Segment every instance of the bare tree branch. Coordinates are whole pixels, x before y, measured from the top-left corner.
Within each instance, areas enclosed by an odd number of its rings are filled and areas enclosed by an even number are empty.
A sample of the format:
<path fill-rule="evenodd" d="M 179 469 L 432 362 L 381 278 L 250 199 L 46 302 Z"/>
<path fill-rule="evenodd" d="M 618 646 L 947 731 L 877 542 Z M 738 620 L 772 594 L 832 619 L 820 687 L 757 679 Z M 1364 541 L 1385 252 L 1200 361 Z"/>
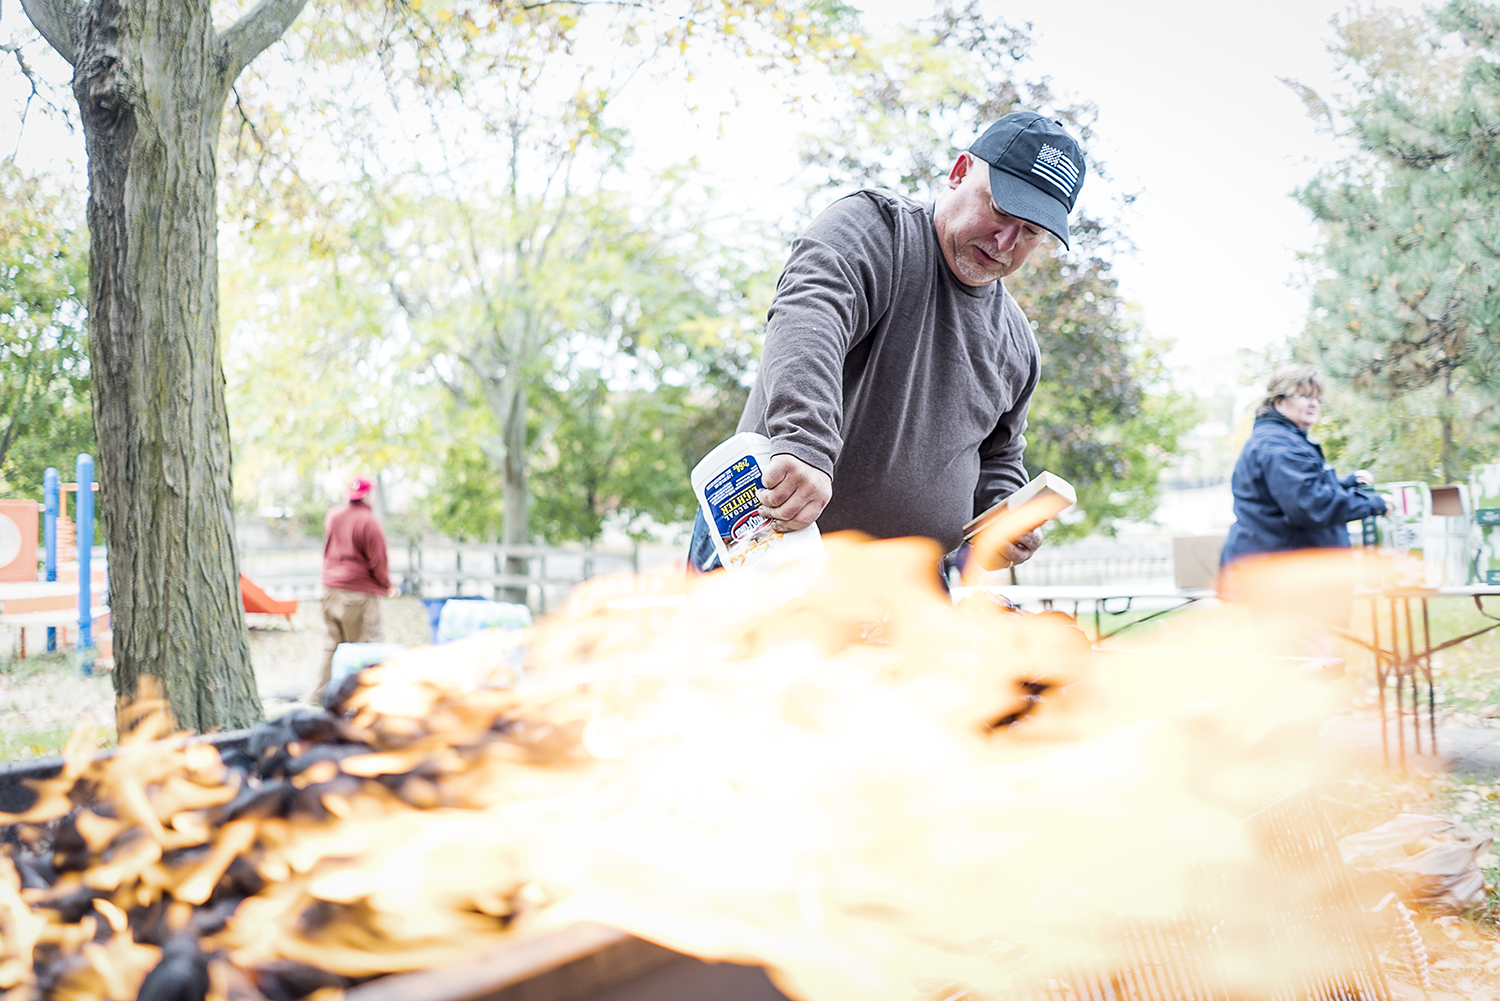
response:
<path fill-rule="evenodd" d="M 43 102 L 44 106 L 57 110 L 57 106 L 49 100 L 42 90 L 42 84 L 24 57 L 22 43 L 0 44 L 0 51 L 13 55 L 20 71 L 28 82 L 30 90 L 20 115 L 19 125 L 17 131 L 17 151 L 20 147 L 26 122 L 32 102 L 39 99 Z M 13 151 L 10 157 L 14 158 L 17 152 Z"/>
<path fill-rule="evenodd" d="M 22 9 L 33 25 L 48 43 L 71 65 L 77 64 L 76 26 L 80 5 L 79 0 L 21 0 Z"/>
<path fill-rule="evenodd" d="M 248 131 L 251 137 L 262 152 L 261 161 L 262 165 L 268 153 L 268 145 L 262 136 L 245 108 L 237 88 L 231 84 L 230 90 L 233 97 L 236 110 L 240 118 L 240 127 L 237 131 L 236 156 L 242 151 L 243 134 Z"/>
<path fill-rule="evenodd" d="M 225 87 L 231 84 L 251 61 L 281 36 L 301 12 L 307 0 L 261 0 L 253 9 L 219 35 L 219 61 Z"/>

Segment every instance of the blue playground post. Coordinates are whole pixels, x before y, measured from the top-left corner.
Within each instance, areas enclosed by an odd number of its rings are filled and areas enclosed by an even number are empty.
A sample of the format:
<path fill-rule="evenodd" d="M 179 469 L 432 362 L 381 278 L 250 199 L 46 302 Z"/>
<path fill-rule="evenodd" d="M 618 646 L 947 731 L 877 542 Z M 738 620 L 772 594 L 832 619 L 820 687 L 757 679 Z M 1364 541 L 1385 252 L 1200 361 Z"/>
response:
<path fill-rule="evenodd" d="M 55 582 L 57 578 L 57 520 L 59 512 L 60 484 L 58 470 L 50 467 L 44 471 L 44 544 L 45 548 L 44 579 L 48 582 Z M 55 652 L 57 648 L 57 634 L 56 627 L 48 627 L 47 632 L 46 651 Z"/>
<path fill-rule="evenodd" d="M 79 574 L 79 633 L 77 646 L 81 657 L 81 670 L 84 675 L 92 675 L 94 648 L 91 631 L 92 621 L 92 586 L 91 559 L 93 543 L 93 481 L 93 458 L 85 453 L 77 456 L 76 467 L 77 498 L 75 511 Z"/>

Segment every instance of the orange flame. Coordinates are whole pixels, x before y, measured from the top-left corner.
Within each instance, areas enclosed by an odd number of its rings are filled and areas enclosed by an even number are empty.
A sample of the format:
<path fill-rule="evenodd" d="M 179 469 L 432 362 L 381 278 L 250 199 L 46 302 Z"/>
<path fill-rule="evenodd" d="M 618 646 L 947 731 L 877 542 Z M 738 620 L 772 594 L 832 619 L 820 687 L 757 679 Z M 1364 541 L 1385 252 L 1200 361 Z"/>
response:
<path fill-rule="evenodd" d="M 510 682 L 521 648 L 500 634 L 402 657 L 364 672 L 345 727 L 358 752 L 309 765 L 287 784 L 291 812 L 224 814 L 246 787 L 204 744 L 134 742 L 100 762 L 71 747 L 63 773 L 18 822 L 71 821 L 92 864 L 45 891 L 21 890 L 14 865 L 0 859 L 0 989 L 27 982 L 36 945 L 48 941 L 81 958 L 70 997 L 131 997 L 161 950 L 95 934 L 138 908 L 160 908 L 180 931 L 250 870 L 260 885 L 202 942 L 247 971 L 286 958 L 356 977 L 448 964 L 533 929 L 587 918 L 699 955 L 767 964 L 789 995 L 811 1001 L 947 996 L 955 988 L 1002 994 L 1120 956 L 1122 926 L 1174 919 L 1192 898 L 1194 871 L 1243 859 L 1249 848 L 1238 821 L 1314 774 L 1299 738 L 1328 695 L 1286 661 L 1260 654 L 1264 630 L 1224 617 L 1172 650 L 1095 652 L 1070 624 L 950 603 L 937 585 L 933 544 L 828 537 L 829 566 L 797 599 L 778 603 L 779 585 L 716 574 L 694 584 L 668 575 L 606 580 L 578 588 L 565 614 L 525 635 L 522 691 L 483 686 Z M 92 910 L 73 922 L 45 905 L 84 886 L 97 894 Z M 78 780 L 106 789 L 107 809 L 74 809 Z M 1238 656 L 1204 656 L 1203 632 Z"/>

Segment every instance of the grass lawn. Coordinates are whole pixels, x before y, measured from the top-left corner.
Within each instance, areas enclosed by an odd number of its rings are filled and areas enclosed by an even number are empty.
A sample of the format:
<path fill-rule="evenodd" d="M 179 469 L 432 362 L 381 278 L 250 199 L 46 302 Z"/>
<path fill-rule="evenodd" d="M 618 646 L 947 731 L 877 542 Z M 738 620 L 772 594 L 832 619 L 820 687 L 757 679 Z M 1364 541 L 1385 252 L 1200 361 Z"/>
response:
<path fill-rule="evenodd" d="M 71 651 L 18 658 L 0 658 L 0 762 L 59 754 L 72 731 L 80 726 L 94 746 L 109 747 L 115 742 L 113 684 L 108 674 L 81 677 L 76 656 Z"/>
<path fill-rule="evenodd" d="M 1434 658 L 1434 675 L 1438 705 L 1457 715 L 1491 719 L 1500 718 L 1500 628 L 1438 653 Z M 1500 626 L 1500 599 L 1486 599 L 1483 612 L 1469 599 L 1445 598 L 1429 601 L 1429 624 L 1434 645 L 1491 626 Z M 1369 637 L 1369 611 L 1367 603 L 1356 615 L 1356 625 L 1362 636 Z M 1389 644 L 1390 626 L 1388 610 L 1382 608 L 1381 631 L 1384 646 Z M 1414 625 L 1420 638 L 1421 629 L 1419 606 L 1413 606 Z"/>

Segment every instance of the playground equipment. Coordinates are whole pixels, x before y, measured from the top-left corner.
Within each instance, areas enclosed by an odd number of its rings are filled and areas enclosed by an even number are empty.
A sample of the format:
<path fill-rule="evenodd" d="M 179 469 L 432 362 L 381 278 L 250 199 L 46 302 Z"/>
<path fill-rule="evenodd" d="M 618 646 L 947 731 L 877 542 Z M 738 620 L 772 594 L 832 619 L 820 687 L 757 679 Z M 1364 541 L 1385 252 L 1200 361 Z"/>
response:
<path fill-rule="evenodd" d="M 240 586 L 243 610 L 248 613 L 268 614 L 286 617 L 291 624 L 299 603 L 295 600 L 280 600 L 270 597 L 266 592 L 247 577 L 242 574 L 240 578 Z"/>
<path fill-rule="evenodd" d="M 94 534 L 93 495 L 99 486 L 93 481 L 93 457 L 83 453 L 76 458 L 76 483 L 61 483 L 56 468 L 44 472 L 44 503 L 25 500 L 0 501 L 0 623 L 19 629 L 22 657 L 25 653 L 25 629 L 29 626 L 47 628 L 47 650 L 57 650 L 60 629 L 64 643 L 68 627 L 75 627 L 84 673 L 91 673 L 96 657 L 109 657 L 108 637 L 95 635 L 95 628 L 106 629 L 110 609 L 103 603 L 107 595 L 107 563 L 94 570 L 92 557 Z M 39 506 L 41 510 L 44 548 L 42 575 L 38 580 L 35 544 Z M 66 494 L 76 493 L 74 519 L 67 516 Z M 78 483 L 89 485 L 80 491 Z M 103 640 L 103 650 L 95 641 Z"/>
<path fill-rule="evenodd" d="M 47 628 L 46 651 L 57 651 L 60 642 L 67 644 L 67 630 L 74 627 L 84 673 L 91 674 L 96 661 L 113 659 L 108 630 L 109 617 L 107 557 L 97 569 L 94 565 L 94 494 L 100 487 L 93 479 L 94 463 L 88 453 L 77 456 L 75 483 L 62 483 L 55 467 L 44 471 L 42 504 L 29 500 L 0 500 L 0 624 L 18 629 L 20 657 L 26 654 L 26 628 Z M 243 575 L 239 580 L 244 611 L 286 616 L 290 622 L 298 603 L 273 599 Z M 35 544 L 40 513 L 44 556 L 39 580 Z M 74 493 L 74 516 L 69 518 L 67 496 Z"/>

